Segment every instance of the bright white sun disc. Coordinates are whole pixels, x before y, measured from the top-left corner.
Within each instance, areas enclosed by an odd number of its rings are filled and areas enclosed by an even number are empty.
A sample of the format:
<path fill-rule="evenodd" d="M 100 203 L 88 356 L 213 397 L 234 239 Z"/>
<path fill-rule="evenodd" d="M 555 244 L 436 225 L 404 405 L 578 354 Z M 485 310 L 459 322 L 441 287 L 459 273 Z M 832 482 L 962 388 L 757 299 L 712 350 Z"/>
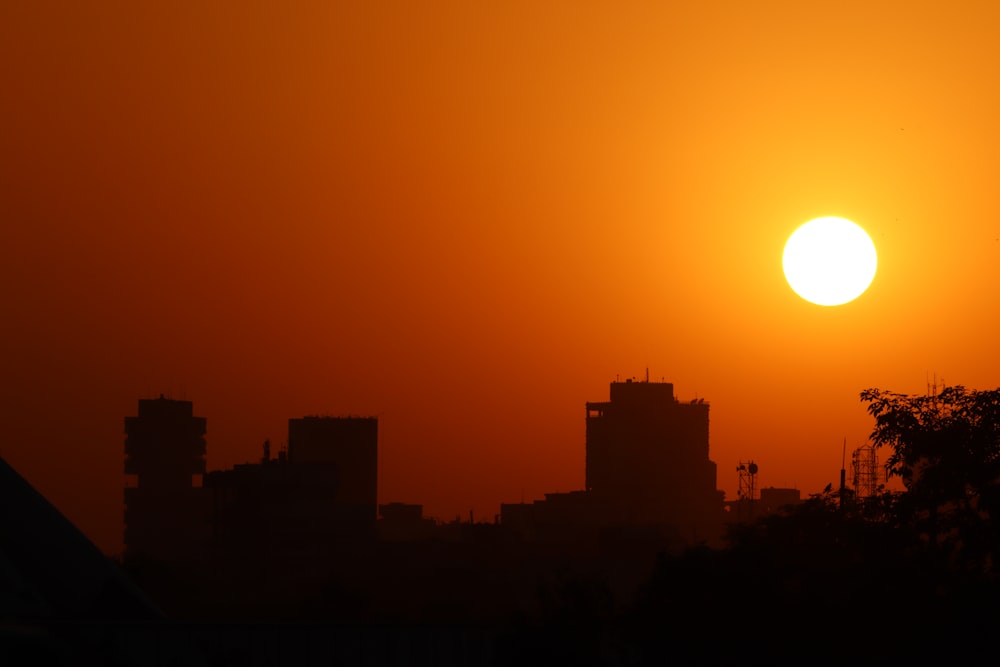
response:
<path fill-rule="evenodd" d="M 805 300 L 824 306 L 840 305 L 854 300 L 868 288 L 875 276 L 877 265 L 877 256 L 874 244 L 864 229 L 847 219 L 836 217 L 822 217 L 807 222 L 794 231 L 786 243 L 783 255 L 783 267 L 786 278 L 792 289 Z"/>

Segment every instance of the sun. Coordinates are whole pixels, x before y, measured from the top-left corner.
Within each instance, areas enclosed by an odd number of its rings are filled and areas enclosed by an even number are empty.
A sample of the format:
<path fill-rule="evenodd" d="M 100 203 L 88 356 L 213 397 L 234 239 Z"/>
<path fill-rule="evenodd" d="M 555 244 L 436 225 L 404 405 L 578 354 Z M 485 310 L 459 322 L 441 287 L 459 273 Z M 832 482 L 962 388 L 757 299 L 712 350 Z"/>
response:
<path fill-rule="evenodd" d="M 783 254 L 783 267 L 786 278 L 792 289 L 805 300 L 823 306 L 833 306 L 845 304 L 857 298 L 868 288 L 875 276 L 877 265 L 877 253 L 873 242 L 865 230 L 852 221 L 838 217 L 822 217 L 807 222 L 794 231 L 786 243 Z"/>

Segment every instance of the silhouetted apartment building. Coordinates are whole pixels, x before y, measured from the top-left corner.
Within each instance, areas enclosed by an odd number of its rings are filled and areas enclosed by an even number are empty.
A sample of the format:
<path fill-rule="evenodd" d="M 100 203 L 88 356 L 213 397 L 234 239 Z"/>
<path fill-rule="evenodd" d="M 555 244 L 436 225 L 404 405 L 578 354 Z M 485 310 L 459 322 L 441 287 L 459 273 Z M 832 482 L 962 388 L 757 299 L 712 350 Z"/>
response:
<path fill-rule="evenodd" d="M 586 407 L 586 488 L 607 511 L 613 521 L 631 523 L 664 523 L 676 526 L 684 536 L 693 536 L 720 521 L 722 514 L 722 493 L 716 489 L 716 465 L 709 457 L 709 406 L 702 400 L 681 403 L 674 396 L 672 382 L 611 382 L 609 402 L 587 402 Z"/>
<path fill-rule="evenodd" d="M 236 465 L 232 470 L 214 471 L 205 476 L 205 486 L 211 495 L 214 548 L 223 552 L 251 552 L 259 556 L 321 555 L 348 540 L 369 540 L 375 538 L 377 513 L 377 419 L 366 417 L 307 417 L 289 420 L 288 450 L 271 459 L 269 446 L 266 442 L 261 463 Z"/>
<path fill-rule="evenodd" d="M 586 402 L 586 491 L 567 494 L 546 494 L 546 500 L 530 504 L 503 504 L 500 509 L 503 523 L 526 536 L 542 537 L 619 526 L 657 526 L 681 542 L 713 541 L 721 536 L 723 521 L 723 492 L 716 489 L 716 465 L 709 457 L 709 406 L 702 399 L 683 404 L 675 398 L 671 382 L 611 382 L 609 402 Z"/>
<path fill-rule="evenodd" d="M 160 398 L 138 401 L 138 416 L 125 417 L 125 472 L 126 478 L 124 543 L 126 556 L 145 555 L 164 560 L 183 559 L 200 556 L 206 547 L 210 529 L 204 493 L 201 487 L 206 455 L 206 419 L 194 416 L 192 402 Z"/>

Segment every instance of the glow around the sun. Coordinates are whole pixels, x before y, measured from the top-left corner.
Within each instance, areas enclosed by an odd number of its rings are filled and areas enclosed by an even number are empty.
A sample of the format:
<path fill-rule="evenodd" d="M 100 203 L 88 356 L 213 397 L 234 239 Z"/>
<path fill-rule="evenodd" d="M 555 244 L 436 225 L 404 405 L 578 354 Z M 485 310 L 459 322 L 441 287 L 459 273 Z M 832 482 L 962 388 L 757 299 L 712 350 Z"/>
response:
<path fill-rule="evenodd" d="M 849 220 L 837 217 L 822 217 L 810 221 L 797 228 L 786 243 L 783 255 L 783 267 L 786 278 L 792 289 L 805 300 L 824 306 L 835 306 L 850 302 L 862 294 L 873 281 L 877 267 L 877 253 L 873 242 L 863 228 Z"/>

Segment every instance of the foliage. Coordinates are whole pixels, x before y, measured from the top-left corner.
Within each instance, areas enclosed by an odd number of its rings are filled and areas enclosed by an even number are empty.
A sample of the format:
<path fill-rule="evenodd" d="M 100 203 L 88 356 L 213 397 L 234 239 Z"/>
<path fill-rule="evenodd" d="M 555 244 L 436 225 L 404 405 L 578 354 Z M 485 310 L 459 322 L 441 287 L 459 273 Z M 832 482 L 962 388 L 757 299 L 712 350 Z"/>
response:
<path fill-rule="evenodd" d="M 965 568 L 992 570 L 993 554 L 1000 553 L 1000 546 L 993 520 L 1000 515 L 1000 389 L 988 391 L 969 390 L 962 386 L 946 387 L 936 394 L 914 396 L 873 389 L 862 391 L 861 399 L 876 422 L 870 438 L 876 448 L 886 447 L 892 450 L 886 461 L 889 473 L 902 479 L 907 491 L 893 503 L 891 517 L 897 525 L 911 527 Z"/>
<path fill-rule="evenodd" d="M 969 390 L 961 386 L 944 387 L 937 395 L 914 396 L 872 389 L 861 392 L 861 400 L 869 404 L 867 409 L 877 422 L 870 438 L 876 447 L 890 447 L 892 452 L 886 461 L 890 474 L 900 476 L 910 493 L 936 503 L 954 501 L 980 495 L 1000 479 L 1000 390 L 984 391 Z"/>

